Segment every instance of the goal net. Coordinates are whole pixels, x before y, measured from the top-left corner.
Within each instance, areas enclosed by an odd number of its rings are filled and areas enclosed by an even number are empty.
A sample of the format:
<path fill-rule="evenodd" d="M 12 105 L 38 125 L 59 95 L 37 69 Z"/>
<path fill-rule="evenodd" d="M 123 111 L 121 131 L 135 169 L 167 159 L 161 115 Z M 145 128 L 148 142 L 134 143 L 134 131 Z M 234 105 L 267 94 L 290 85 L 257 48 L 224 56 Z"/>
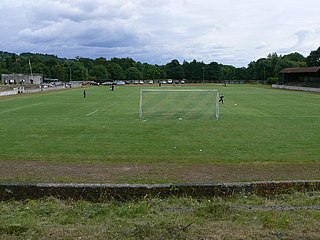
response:
<path fill-rule="evenodd" d="M 183 118 L 219 118 L 219 94 L 218 90 L 191 89 L 171 90 L 147 89 L 142 89 L 140 92 L 140 117 L 151 117 L 160 116 L 168 118 L 176 118 L 181 120 Z"/>

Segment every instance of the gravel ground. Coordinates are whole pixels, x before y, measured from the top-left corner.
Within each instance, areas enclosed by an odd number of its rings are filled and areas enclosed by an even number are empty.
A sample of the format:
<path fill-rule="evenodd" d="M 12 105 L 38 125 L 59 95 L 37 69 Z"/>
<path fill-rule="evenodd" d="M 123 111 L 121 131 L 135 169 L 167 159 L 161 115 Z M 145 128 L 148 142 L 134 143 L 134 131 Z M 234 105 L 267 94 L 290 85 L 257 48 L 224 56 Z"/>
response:
<path fill-rule="evenodd" d="M 74 163 L 27 161 L 0 161 L 0 182 L 51 182 L 64 183 L 68 182 L 79 183 L 195 183 L 218 182 L 264 181 L 281 180 L 315 180 L 320 179 L 320 163 L 275 163 L 271 162 L 267 163 L 256 162 L 250 163 L 204 163 L 200 164 L 172 163 L 87 163 Z"/>

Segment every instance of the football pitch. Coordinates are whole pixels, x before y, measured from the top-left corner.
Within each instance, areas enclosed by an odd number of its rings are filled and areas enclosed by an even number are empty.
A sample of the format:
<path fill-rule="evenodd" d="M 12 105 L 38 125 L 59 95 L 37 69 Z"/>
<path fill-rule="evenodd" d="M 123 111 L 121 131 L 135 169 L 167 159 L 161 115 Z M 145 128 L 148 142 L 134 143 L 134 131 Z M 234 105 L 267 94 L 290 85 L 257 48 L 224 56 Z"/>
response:
<path fill-rule="evenodd" d="M 0 98 L 0 130 L 1 134 L 0 155 L 1 162 L 10 165 L 10 162 L 24 161 L 24 162 L 84 164 L 124 164 L 135 166 L 147 164 L 191 165 L 198 164 L 206 165 L 215 164 L 265 164 L 269 163 L 302 164 L 319 164 L 320 156 L 320 95 L 315 93 L 276 90 L 269 87 L 257 85 L 231 85 L 224 87 L 220 85 L 209 84 L 201 86 L 168 86 L 161 89 L 216 89 L 225 96 L 225 103 L 220 105 L 220 113 L 219 120 L 212 118 L 174 116 L 169 118 L 161 115 L 143 118 L 139 118 L 139 95 L 141 89 L 160 89 L 154 86 L 118 86 L 112 93 L 108 88 L 101 86 L 64 90 L 47 93 L 29 94 Z M 201 107 L 202 101 L 200 97 L 192 101 L 192 108 Z M 82 96 L 85 89 L 86 97 Z"/>

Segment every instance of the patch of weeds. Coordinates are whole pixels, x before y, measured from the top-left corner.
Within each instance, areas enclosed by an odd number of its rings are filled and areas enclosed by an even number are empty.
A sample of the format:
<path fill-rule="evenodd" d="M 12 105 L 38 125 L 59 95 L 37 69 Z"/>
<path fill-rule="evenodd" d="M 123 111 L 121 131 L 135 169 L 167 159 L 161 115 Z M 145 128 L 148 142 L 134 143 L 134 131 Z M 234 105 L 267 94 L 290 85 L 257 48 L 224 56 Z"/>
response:
<path fill-rule="evenodd" d="M 66 216 L 61 216 L 57 222 L 58 223 L 62 225 L 67 225 L 74 224 L 77 218 L 77 217 L 69 215 L 64 215 Z"/>
<path fill-rule="evenodd" d="M 28 231 L 29 228 L 21 225 L 19 224 L 9 224 L 11 225 L 0 226 L 0 232 L 1 236 L 3 234 L 14 235 L 18 236 L 22 234 L 27 231 Z"/>
<path fill-rule="evenodd" d="M 71 210 L 63 211 L 59 212 L 59 213 L 55 218 L 55 219 L 58 224 L 65 225 L 73 224 L 77 222 L 78 222 L 81 217 L 77 211 L 76 209 L 69 209 Z"/>
<path fill-rule="evenodd" d="M 146 222 L 142 223 L 135 223 L 132 227 L 128 226 L 122 228 L 113 236 L 114 238 L 119 237 L 122 239 L 151 239 L 155 240 L 176 239 L 187 239 L 188 235 L 188 229 L 189 225 L 185 226 L 181 226 L 175 223 L 171 222 L 163 222 L 157 223 Z"/>
<path fill-rule="evenodd" d="M 92 219 L 93 220 L 103 220 L 107 218 L 110 218 L 112 214 L 112 204 L 99 204 L 101 203 L 94 204 L 82 201 L 80 201 L 75 204 L 75 208 L 74 210 L 82 220 Z"/>
<path fill-rule="evenodd" d="M 138 201 L 136 202 L 131 202 L 124 204 L 123 204 L 115 209 L 115 214 L 120 217 L 125 217 L 131 219 L 136 217 L 139 216 L 147 214 L 149 210 L 149 204 L 145 201 Z"/>
<path fill-rule="evenodd" d="M 278 228 L 282 229 L 287 228 L 290 222 L 290 221 L 287 216 L 279 216 L 273 212 L 265 212 L 263 213 L 262 214 L 262 218 L 261 218 L 263 225 L 263 227 L 268 228 Z"/>
<path fill-rule="evenodd" d="M 209 203 L 205 203 L 204 206 L 200 206 L 195 212 L 196 216 L 204 218 L 209 218 L 218 220 L 219 219 L 223 220 L 228 218 L 232 213 L 233 211 L 229 206 L 225 204 L 221 204 L 213 203 L 207 202 Z"/>

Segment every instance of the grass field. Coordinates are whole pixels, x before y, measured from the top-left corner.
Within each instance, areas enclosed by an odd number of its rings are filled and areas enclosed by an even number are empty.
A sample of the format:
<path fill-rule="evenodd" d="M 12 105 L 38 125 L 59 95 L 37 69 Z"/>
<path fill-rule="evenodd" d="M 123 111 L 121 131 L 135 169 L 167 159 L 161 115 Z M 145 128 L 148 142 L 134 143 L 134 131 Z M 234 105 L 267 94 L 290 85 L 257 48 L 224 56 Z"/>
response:
<path fill-rule="evenodd" d="M 92 87 L 77 89 L 68 89 L 48 93 L 28 94 L 0 98 L 0 131 L 1 135 L 0 154 L 0 181 L 80 182 L 145 183 L 229 181 L 308 179 L 319 179 L 320 173 L 320 94 L 278 90 L 262 85 L 231 85 L 224 87 L 219 85 L 181 86 L 174 89 L 218 89 L 225 97 L 225 103 L 220 105 L 220 120 L 206 117 L 181 117 L 151 116 L 143 119 L 139 118 L 139 94 L 141 89 L 151 88 L 147 86 L 118 86 L 113 93 L 106 87 Z M 82 97 L 85 88 L 87 97 Z M 173 86 L 160 89 L 173 89 Z"/>
<path fill-rule="evenodd" d="M 139 118 L 139 92 L 141 87 L 128 86 L 116 88 L 114 92 L 110 92 L 106 87 L 94 87 L 86 88 L 87 97 L 83 99 L 83 89 L 74 89 L 42 94 L 21 95 L 14 97 L 4 97 L 0 98 L 1 135 L 0 160 L 28 160 L 78 162 L 127 162 L 131 163 L 178 162 L 192 163 L 215 162 L 251 162 L 260 161 L 275 162 L 316 161 L 320 160 L 320 95 L 311 93 L 276 90 L 258 86 L 239 85 L 224 87 L 213 85 L 203 87 L 217 89 L 225 95 L 225 104 L 220 104 L 220 119 L 193 119 L 189 120 L 165 119 L 161 117 L 143 120 Z"/>

